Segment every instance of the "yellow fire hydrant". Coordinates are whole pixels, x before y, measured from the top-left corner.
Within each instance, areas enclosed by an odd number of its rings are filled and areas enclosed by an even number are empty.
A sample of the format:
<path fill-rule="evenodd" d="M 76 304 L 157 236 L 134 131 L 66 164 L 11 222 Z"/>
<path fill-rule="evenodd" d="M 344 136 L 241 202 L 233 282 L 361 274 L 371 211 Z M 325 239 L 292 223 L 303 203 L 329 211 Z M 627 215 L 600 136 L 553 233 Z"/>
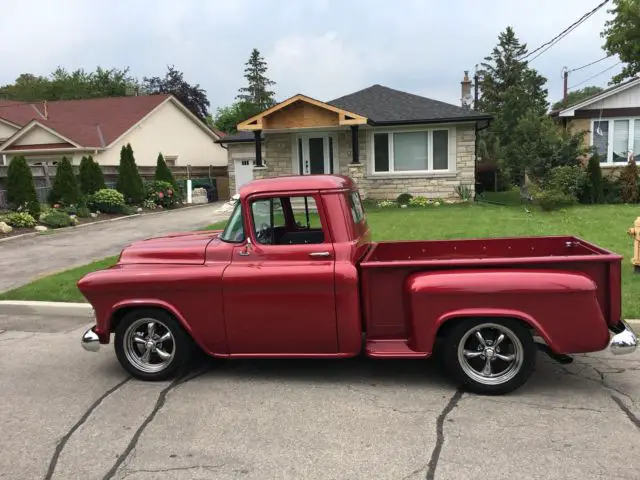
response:
<path fill-rule="evenodd" d="M 640 216 L 635 221 L 633 227 L 628 229 L 627 233 L 634 238 L 634 242 L 633 255 L 631 262 L 634 266 L 634 273 L 640 273 Z"/>

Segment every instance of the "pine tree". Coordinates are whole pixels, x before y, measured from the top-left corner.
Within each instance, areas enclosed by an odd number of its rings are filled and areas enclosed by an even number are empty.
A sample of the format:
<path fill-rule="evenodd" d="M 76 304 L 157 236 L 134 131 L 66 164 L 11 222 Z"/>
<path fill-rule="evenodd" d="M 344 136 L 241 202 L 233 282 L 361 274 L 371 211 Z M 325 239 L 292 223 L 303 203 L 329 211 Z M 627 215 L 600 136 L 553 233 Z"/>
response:
<path fill-rule="evenodd" d="M 77 204 L 80 197 L 80 192 L 74 172 L 71 163 L 67 157 L 63 157 L 61 161 L 57 164 L 57 168 L 52 189 L 49 196 L 49 201 L 52 203 L 61 203 L 64 205 L 73 205 Z"/>
<path fill-rule="evenodd" d="M 162 154 L 163 153 L 159 153 L 157 160 L 157 164 L 154 177 L 156 181 L 165 181 L 175 185 L 175 180 L 173 175 L 171 171 L 167 165 Z"/>
<path fill-rule="evenodd" d="M 123 194 L 127 203 L 136 205 L 142 203 L 145 197 L 144 185 L 138 171 L 131 145 L 128 144 L 121 149 L 120 162 L 118 170 L 118 177 L 116 189 Z"/>
<path fill-rule="evenodd" d="M 93 160 L 92 156 L 83 156 L 80 164 L 79 175 L 80 191 L 85 195 L 89 195 L 101 189 L 105 188 L 105 184 L 103 172 L 98 163 Z"/>
<path fill-rule="evenodd" d="M 245 64 L 245 72 L 244 76 L 247 82 L 247 86 L 240 88 L 239 93 L 235 99 L 254 105 L 261 111 L 267 109 L 275 104 L 274 96 L 275 92 L 267 89 L 276 83 L 266 77 L 267 67 L 267 63 L 261 56 L 259 51 L 254 48 L 248 60 Z"/>
<path fill-rule="evenodd" d="M 9 165 L 7 173 L 7 198 L 10 208 L 15 210 L 22 209 L 26 209 L 33 217 L 38 218 L 40 211 L 40 204 L 38 200 L 32 173 L 24 157 L 17 157 L 12 159 Z"/>
<path fill-rule="evenodd" d="M 636 163 L 634 158 L 632 157 L 621 173 L 619 180 L 621 192 L 621 196 L 624 203 L 637 203 L 639 198 L 638 185 L 638 172 Z"/>
<path fill-rule="evenodd" d="M 600 158 L 596 152 L 589 159 L 586 170 L 587 174 L 587 183 L 585 191 L 585 201 L 589 203 L 598 204 L 603 202 L 604 196 L 602 173 L 600 165 Z"/>
<path fill-rule="evenodd" d="M 490 114 L 494 117 L 490 126 L 479 134 L 479 141 L 482 145 L 491 146 L 483 155 L 489 160 L 498 161 L 514 183 L 523 183 L 526 166 L 521 163 L 514 151 L 518 149 L 523 140 L 518 133 L 518 126 L 521 120 L 530 114 L 544 116 L 548 106 L 547 91 L 544 87 L 546 80 L 522 58 L 528 53 L 526 45 L 521 44 L 511 26 L 507 29 L 499 35 L 498 44 L 482 64 L 482 68 L 478 72 L 481 95 L 475 106 L 477 110 Z"/>

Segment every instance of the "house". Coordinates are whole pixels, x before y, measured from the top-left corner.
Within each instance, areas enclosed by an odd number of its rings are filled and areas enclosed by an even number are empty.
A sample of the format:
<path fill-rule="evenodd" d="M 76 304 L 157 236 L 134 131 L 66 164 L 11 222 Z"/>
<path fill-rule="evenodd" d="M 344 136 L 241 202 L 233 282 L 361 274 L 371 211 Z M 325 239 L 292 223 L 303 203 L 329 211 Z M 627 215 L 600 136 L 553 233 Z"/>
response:
<path fill-rule="evenodd" d="M 0 100 L 0 165 L 7 165 L 13 157 L 24 156 L 31 165 L 54 164 L 64 156 L 70 159 L 74 165 L 79 165 L 82 156 L 91 155 L 101 166 L 115 166 L 119 164 L 121 146 L 131 143 L 138 166 L 155 166 L 158 154 L 162 153 L 170 166 L 226 166 L 227 158 L 226 150 L 215 141 L 221 139 L 221 135 L 212 130 L 195 116 L 172 95 L 149 95 L 30 103 Z"/>
<path fill-rule="evenodd" d="M 551 116 L 566 128 L 575 131 L 587 131 L 584 139 L 586 146 L 594 148 L 601 160 L 601 166 L 606 174 L 614 174 L 627 164 L 628 160 L 633 156 L 636 162 L 640 162 L 640 78 L 634 78 L 609 88 L 584 100 L 551 112 Z"/>
<path fill-rule="evenodd" d="M 467 187 L 472 195 L 475 184 L 475 146 L 477 130 L 487 126 L 491 116 L 472 110 L 379 85 L 375 85 L 324 103 L 300 93 L 238 124 L 238 134 L 226 136 L 217 142 L 227 145 L 230 192 L 237 192 L 240 186 L 253 179 L 276 176 L 339 173 L 356 179 L 363 196 L 376 199 L 395 198 L 401 193 L 449 199 L 458 198 L 456 187 Z M 462 83 L 463 105 L 466 100 L 471 83 L 466 75 Z"/>

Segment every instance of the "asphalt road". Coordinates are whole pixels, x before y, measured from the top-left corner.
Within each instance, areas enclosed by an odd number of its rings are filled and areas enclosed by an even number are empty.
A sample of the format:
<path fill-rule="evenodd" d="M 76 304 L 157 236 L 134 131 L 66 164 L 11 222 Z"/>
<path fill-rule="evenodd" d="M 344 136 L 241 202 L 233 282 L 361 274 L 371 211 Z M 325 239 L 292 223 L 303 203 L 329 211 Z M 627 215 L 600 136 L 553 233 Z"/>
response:
<path fill-rule="evenodd" d="M 128 244 L 134 241 L 173 232 L 194 230 L 225 219 L 229 215 L 216 213 L 222 202 L 216 202 L 205 206 L 171 211 L 166 213 L 138 216 L 121 220 L 54 232 L 50 234 L 19 238 L 0 243 L 0 292 L 25 284 L 41 276 L 65 269 L 86 264 L 118 253 Z M 11 271 L 10 275 L 2 274 Z"/>
<path fill-rule="evenodd" d="M 187 376 L 174 382 L 146 383 L 130 379 L 119 366 L 110 346 L 95 354 L 82 351 L 78 341 L 84 327 L 75 319 L 0 317 L 0 376 L 0 479 L 30 479 L 247 479 L 457 479 L 640 479 L 640 354 L 614 358 L 606 354 L 578 356 L 573 364 L 561 367 L 540 353 L 537 371 L 527 385 L 513 395 L 486 398 L 456 391 L 434 362 L 356 359 L 352 360 L 196 361 Z"/>

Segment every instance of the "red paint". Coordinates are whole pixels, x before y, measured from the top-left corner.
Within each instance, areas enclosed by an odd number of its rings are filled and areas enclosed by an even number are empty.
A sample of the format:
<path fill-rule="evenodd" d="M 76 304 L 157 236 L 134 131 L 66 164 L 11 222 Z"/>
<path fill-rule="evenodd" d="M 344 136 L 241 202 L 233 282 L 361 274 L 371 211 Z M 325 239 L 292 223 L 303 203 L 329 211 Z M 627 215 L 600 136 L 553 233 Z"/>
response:
<path fill-rule="evenodd" d="M 620 321 L 620 256 L 574 237 L 545 237 L 373 243 L 365 218 L 355 224 L 350 197 L 357 187 L 348 177 L 322 175 L 285 177 L 249 182 L 240 192 L 244 231 L 249 233 L 251 245 L 245 240 L 235 244 L 220 238 L 221 232 L 208 231 L 179 233 L 135 243 L 124 249 L 116 267 L 86 275 L 77 285 L 96 310 L 96 330 L 102 342 L 107 344 L 120 308 L 152 306 L 170 311 L 207 354 L 224 357 L 344 358 L 361 353 L 363 333 L 367 334 L 365 354 L 376 357 L 429 357 L 439 328 L 448 323 L 467 316 L 512 317 L 526 323 L 558 353 L 575 353 L 602 350 L 609 340 L 608 326 Z M 250 206 L 257 199 L 305 195 L 317 204 L 324 242 L 276 245 L 259 243 L 254 232 Z M 301 232 L 285 202 L 282 230 L 285 234 Z"/>

